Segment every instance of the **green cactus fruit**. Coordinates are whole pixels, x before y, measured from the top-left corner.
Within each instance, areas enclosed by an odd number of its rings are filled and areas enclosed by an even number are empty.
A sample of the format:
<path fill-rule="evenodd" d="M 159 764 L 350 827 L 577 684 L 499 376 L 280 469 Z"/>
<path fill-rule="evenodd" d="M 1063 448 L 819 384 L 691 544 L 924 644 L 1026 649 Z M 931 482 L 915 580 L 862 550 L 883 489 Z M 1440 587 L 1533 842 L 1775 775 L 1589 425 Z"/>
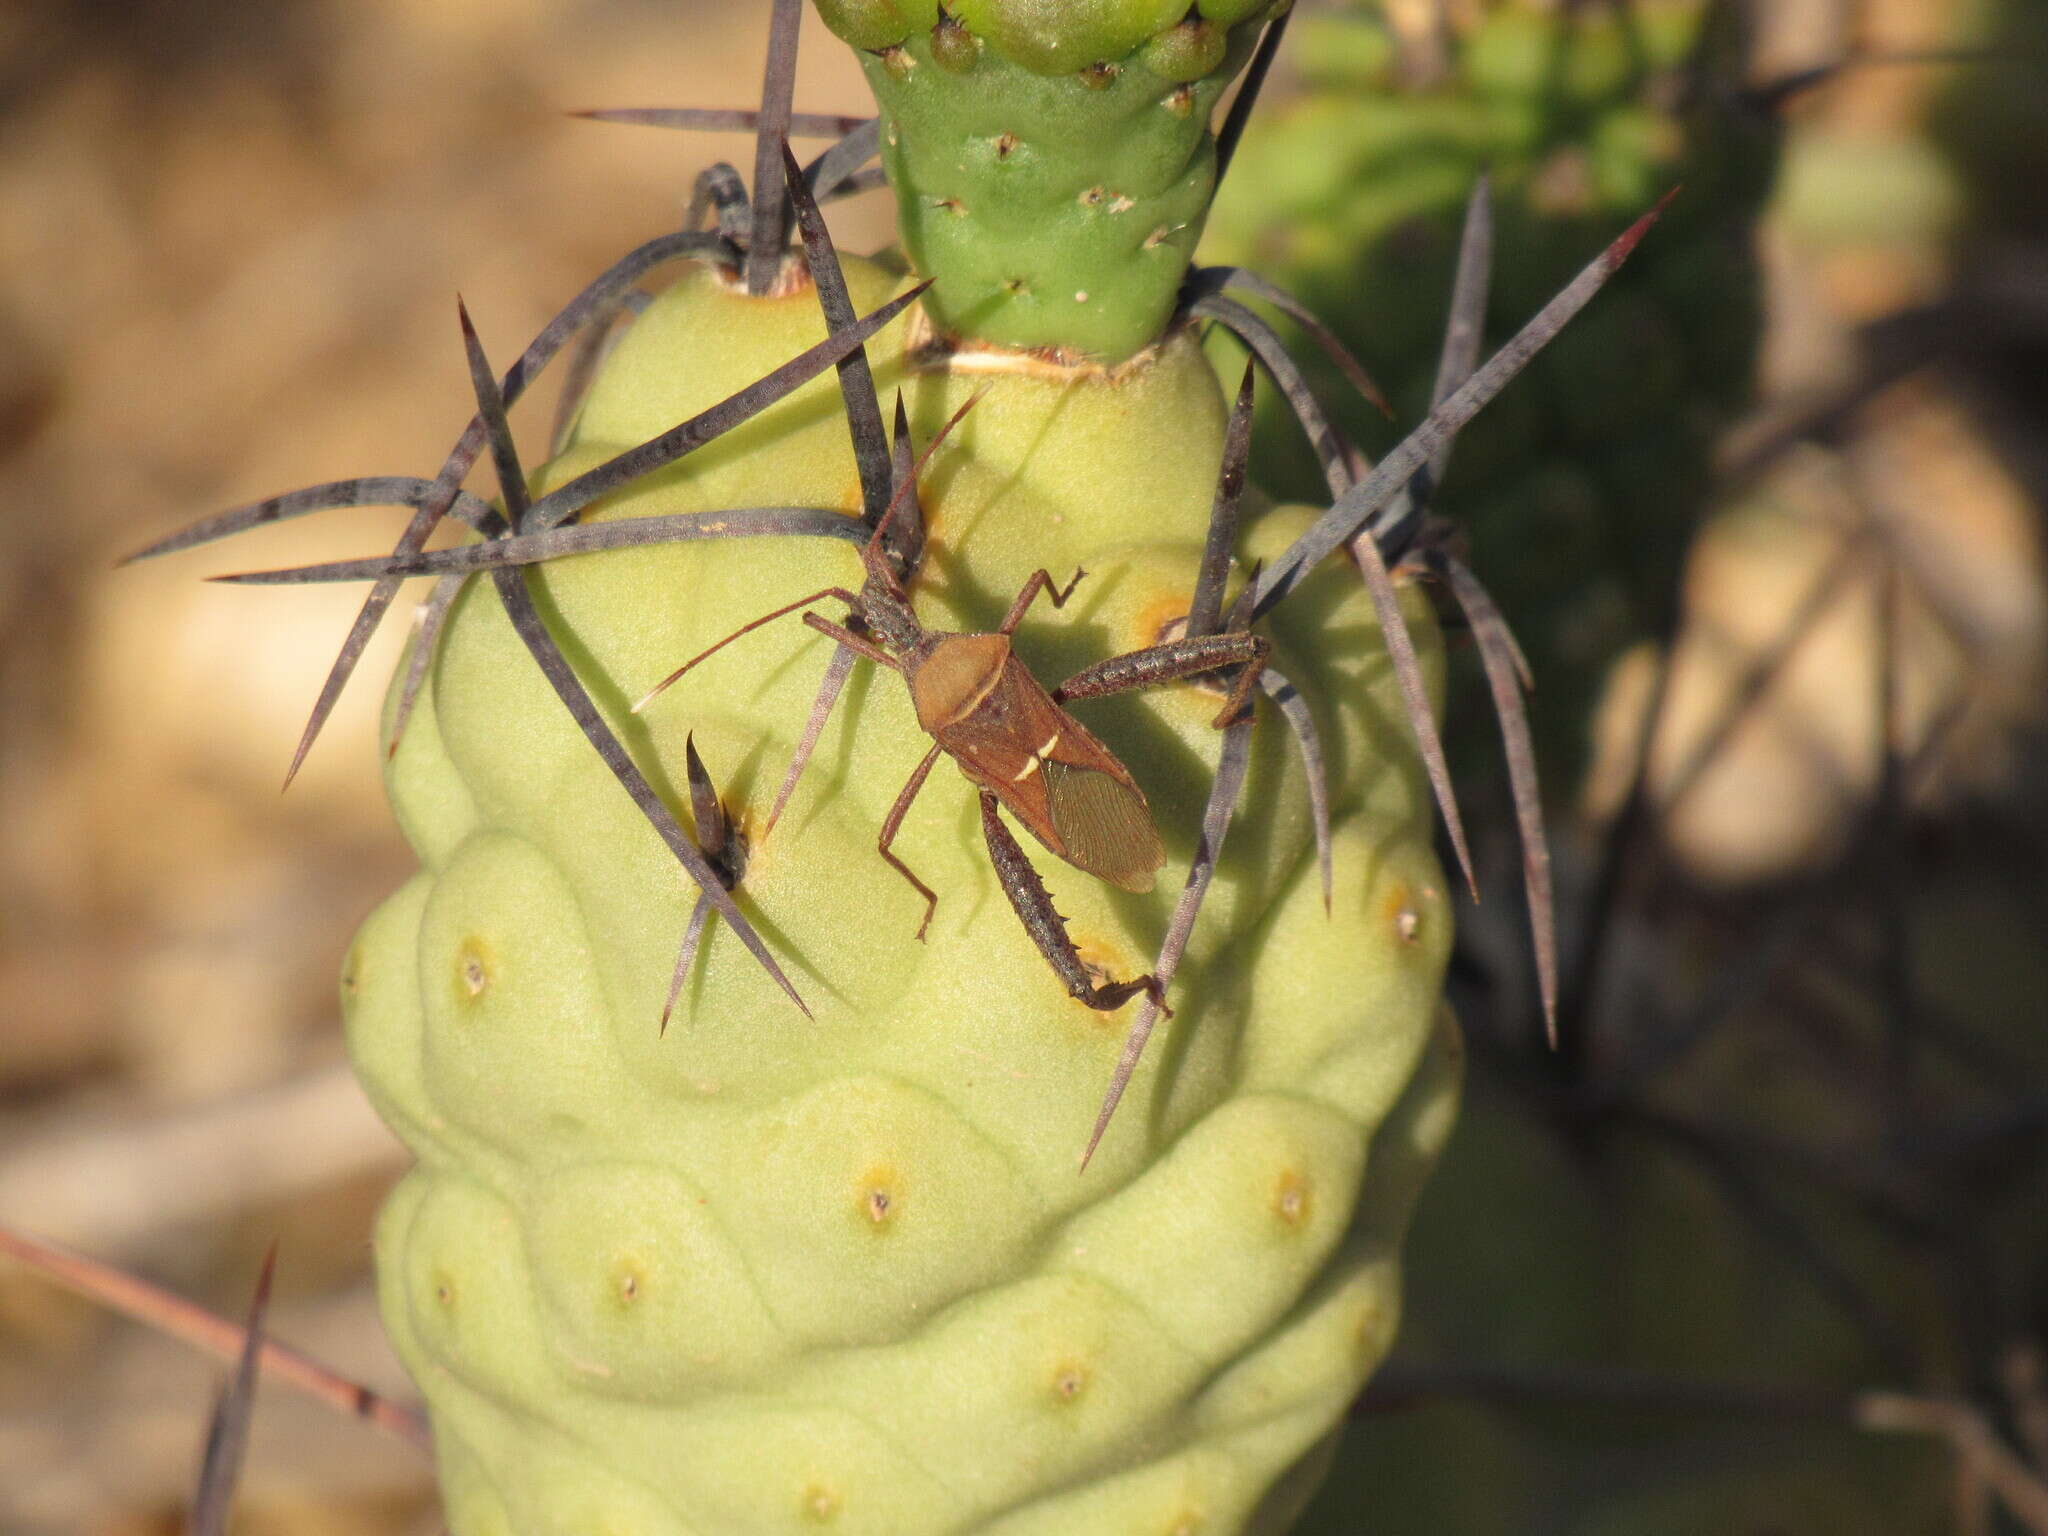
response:
<path fill-rule="evenodd" d="M 1518 324 L 1608 232 L 1681 183 L 1655 240 L 1576 325 L 1461 438 L 1439 506 L 1469 532 L 1474 567 L 1485 573 L 1528 650 L 1541 688 L 1535 721 L 1550 783 L 1567 788 L 1585 756 L 1586 723 L 1608 660 L 1658 623 L 1674 589 L 1677 565 L 1710 483 L 1710 448 L 1750 391 L 1761 314 L 1752 233 L 1769 188 L 1775 141 L 1768 115 L 1741 99 L 1740 40 L 1731 7 L 1716 0 L 1648 0 L 1623 7 L 1498 0 L 1448 8 L 1356 0 L 1334 13 L 1300 19 L 1290 45 L 1308 80 L 1299 95 L 1252 120 L 1212 218 L 1203 257 L 1243 263 L 1293 289 L 1368 364 L 1396 404 L 1399 425 L 1382 420 L 1313 357 L 1304 359 L 1347 433 L 1377 453 L 1427 409 L 1464 200 L 1481 172 L 1492 173 L 1498 222 L 1489 329 Z M 1271 409 L 1261 423 L 1260 462 L 1276 488 L 1309 495 L 1317 468 L 1292 425 Z M 1449 14 L 1444 37 L 1406 18 Z M 1493 752 L 1474 720 L 1473 757 Z"/>
<path fill-rule="evenodd" d="M 860 574 L 847 544 L 790 538 L 650 546 L 552 561 L 527 579 L 568 657 L 657 786 L 680 804 L 689 732 L 750 841 L 739 897 L 817 1014 L 806 1022 L 723 928 L 713 928 L 667 1032 L 656 1026 L 692 893 L 531 664 L 488 583 L 458 599 L 387 784 L 423 870 L 364 923 L 342 983 L 350 1049 L 374 1102 L 419 1158 L 384 1210 L 376 1247 L 388 1330 L 427 1399 L 455 1536 L 545 1533 L 1278 1533 L 1313 1490 L 1347 1405 L 1392 1338 L 1406 1213 L 1455 1113 L 1459 1041 L 1438 1000 L 1452 922 L 1430 838 L 1430 805 L 1369 599 L 1334 561 L 1271 617 L 1275 654 L 1320 718 L 1333 795 L 1336 902 L 1324 914 L 1303 770 L 1272 719 L 1254 729 L 1249 783 L 1163 1022 L 1092 1165 L 1076 1170 L 1131 1013 L 1099 1014 L 1070 999 L 1013 917 L 980 843 L 971 792 L 941 771 L 912 811 L 895 848 L 940 894 L 928 943 L 914 942 L 920 899 L 875 856 L 882 816 L 926 746 L 899 678 L 863 664 L 774 836 L 760 826 L 832 645 L 792 618 L 747 635 L 636 716 L 626 706 L 679 662 L 773 605 Z M 1064 611 L 1040 604 L 1018 633 L 1018 652 L 1043 680 L 1151 641 L 1188 607 L 1220 460 L 1224 407 L 1209 361 L 1186 331 L 1117 373 L 912 364 L 899 320 L 869 346 L 884 398 L 901 387 L 920 444 L 980 385 L 988 388 L 922 477 L 930 544 L 914 596 L 928 627 L 990 629 L 1032 569 L 1090 573 Z M 624 332 L 537 489 L 556 484 L 752 381 L 824 334 L 814 290 L 750 298 L 711 266 L 691 267 Z M 1077 707 L 1142 781 L 1170 861 L 1153 895 L 1123 893 L 1032 850 L 1084 957 L 1119 977 L 1148 970 L 1191 853 L 1218 746 L 1215 693 L 1187 685 Z M 600 505 L 591 520 L 754 505 L 861 506 L 846 418 L 831 378 Z M 1275 555 L 1311 513 L 1278 507 L 1256 521 L 1243 556 Z M 866 312 L 905 282 L 883 265 L 846 262 L 853 303 Z M 1404 600 L 1435 687 L 1441 655 L 1426 603 Z"/>
<path fill-rule="evenodd" d="M 1156 341 L 1171 311 L 1215 188 L 1217 155 L 1209 124 L 1215 102 L 1251 53 L 1266 5 L 1226 4 L 1193 10 L 1182 0 L 1103 0 L 1053 6 L 1042 0 L 961 0 L 945 14 L 897 0 L 824 0 L 819 11 L 839 35 L 857 48 L 884 117 L 883 159 L 898 200 L 904 246 L 918 272 L 936 279 L 925 306 L 941 329 L 1001 346 L 1051 350 L 1065 357 L 1116 364 Z"/>

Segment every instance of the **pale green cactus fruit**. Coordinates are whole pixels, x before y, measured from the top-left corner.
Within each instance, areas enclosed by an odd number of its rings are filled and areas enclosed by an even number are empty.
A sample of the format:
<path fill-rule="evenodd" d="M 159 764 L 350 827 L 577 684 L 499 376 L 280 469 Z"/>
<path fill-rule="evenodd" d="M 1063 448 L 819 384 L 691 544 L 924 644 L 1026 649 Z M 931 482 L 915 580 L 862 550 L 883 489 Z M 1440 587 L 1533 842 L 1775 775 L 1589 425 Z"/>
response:
<path fill-rule="evenodd" d="M 964 785 L 940 773 L 896 845 L 941 897 L 928 944 L 912 941 L 920 902 L 874 855 L 874 831 L 925 744 L 895 676 L 858 677 L 775 836 L 758 826 L 831 646 L 791 620 L 749 636 L 636 717 L 625 706 L 678 662 L 767 607 L 859 573 L 843 546 L 765 539 L 657 547 L 552 562 L 532 583 L 594 697 L 674 794 L 688 731 L 754 834 L 741 896 L 817 1013 L 806 1023 L 726 933 L 715 932 L 666 1035 L 656 1023 L 689 896 L 676 868 L 535 672 L 486 588 L 462 598 L 389 771 L 393 803 L 426 868 L 365 924 L 344 976 L 351 1049 L 377 1105 L 421 1157 L 379 1226 L 380 1274 L 389 1329 L 431 1404 L 454 1531 L 1278 1531 L 1314 1484 L 1329 1431 L 1392 1337 L 1405 1213 L 1455 1104 L 1455 1031 L 1436 1014 L 1451 925 L 1422 782 L 1369 602 L 1354 575 L 1332 564 L 1272 619 L 1278 658 L 1316 708 L 1332 773 L 1336 903 L 1324 914 L 1302 773 L 1278 729 L 1258 729 L 1247 792 L 1159 1034 L 1086 1176 L 1076 1170 L 1124 1024 L 1066 998 L 996 888 Z M 1091 573 L 1064 612 L 1042 606 L 1019 633 L 1019 652 L 1043 679 L 1150 641 L 1187 607 L 1221 453 L 1222 401 L 1206 359 L 1186 334 L 1125 372 L 952 374 L 907 364 L 900 321 L 869 347 L 882 389 L 903 388 L 921 441 L 980 384 L 989 389 L 924 475 L 931 545 L 917 593 L 926 625 L 988 628 L 1033 568 Z M 693 268 L 634 323 L 610 358 L 542 489 L 718 399 L 823 335 L 814 292 L 750 299 L 709 268 Z M 1129 897 L 1041 855 L 1037 860 L 1085 958 L 1120 976 L 1147 969 L 1191 849 L 1217 747 L 1215 694 L 1184 686 L 1078 709 L 1139 774 L 1170 853 L 1160 890 Z M 594 512 L 598 518 L 764 504 L 860 505 L 843 412 L 829 379 Z M 1274 510 L 1247 537 L 1247 557 L 1276 554 L 1310 515 Z M 902 281 L 883 266 L 845 264 L 856 308 L 871 309 Z M 1425 604 L 1406 604 L 1433 678 L 1439 657 Z"/>

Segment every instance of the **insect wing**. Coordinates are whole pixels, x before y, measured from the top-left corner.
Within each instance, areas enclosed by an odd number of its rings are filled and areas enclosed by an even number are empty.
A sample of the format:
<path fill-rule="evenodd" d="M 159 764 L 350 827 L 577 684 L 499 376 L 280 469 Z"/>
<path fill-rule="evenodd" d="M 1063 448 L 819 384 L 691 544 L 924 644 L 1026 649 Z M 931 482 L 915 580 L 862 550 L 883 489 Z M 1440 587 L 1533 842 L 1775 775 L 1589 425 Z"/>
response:
<path fill-rule="evenodd" d="M 1164 851 L 1142 794 L 1131 784 L 1098 767 L 1084 766 L 1056 758 L 1046 761 L 1043 772 L 1054 826 L 1065 846 L 1063 856 L 1073 864 L 1129 891 L 1144 892 L 1153 889 L 1155 871 L 1164 863 Z"/>
<path fill-rule="evenodd" d="M 1110 750 L 1056 703 L 1019 662 L 1011 661 L 973 714 L 935 735 L 971 780 L 985 786 L 1052 853 L 1091 874 L 1131 891 L 1148 891 L 1165 855 L 1142 792 Z"/>

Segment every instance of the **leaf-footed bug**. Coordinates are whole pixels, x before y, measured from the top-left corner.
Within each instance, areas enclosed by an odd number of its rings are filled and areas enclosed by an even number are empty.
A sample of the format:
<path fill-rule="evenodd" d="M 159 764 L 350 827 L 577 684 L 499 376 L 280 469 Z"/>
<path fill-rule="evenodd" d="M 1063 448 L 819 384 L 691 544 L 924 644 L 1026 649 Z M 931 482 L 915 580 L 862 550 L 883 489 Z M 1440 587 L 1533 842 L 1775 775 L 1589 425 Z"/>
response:
<path fill-rule="evenodd" d="M 995 632 L 965 633 L 925 630 L 911 608 L 907 583 L 916 572 L 892 564 L 888 533 L 926 461 L 980 394 L 957 410 L 900 485 L 861 554 L 866 577 L 859 592 L 829 586 L 760 616 L 677 668 L 634 706 L 639 710 L 708 656 L 756 628 L 832 596 L 848 606 L 845 625 L 805 611 L 804 622 L 853 652 L 904 675 L 920 725 L 934 740 L 886 815 L 877 850 L 926 900 L 917 936 L 924 939 L 938 895 L 892 851 L 892 842 L 940 755 L 950 756 L 979 793 L 981 824 L 994 869 L 1011 905 L 1045 959 L 1076 999 L 1097 1010 L 1114 1010 L 1142 992 L 1163 1006 L 1163 988 L 1151 974 L 1124 981 L 1097 981 L 1084 965 L 1037 872 L 997 812 L 1006 808 L 1049 851 L 1079 869 L 1134 893 L 1150 890 L 1165 853 L 1142 792 L 1126 766 L 1062 705 L 1071 699 L 1097 697 L 1234 668 L 1238 670 L 1214 725 L 1222 728 L 1247 717 L 1271 646 L 1265 639 L 1240 630 L 1174 639 L 1100 661 L 1048 691 L 1014 653 L 1011 637 L 1040 593 L 1062 608 L 1086 571 L 1059 588 L 1043 567 L 1029 576 Z"/>

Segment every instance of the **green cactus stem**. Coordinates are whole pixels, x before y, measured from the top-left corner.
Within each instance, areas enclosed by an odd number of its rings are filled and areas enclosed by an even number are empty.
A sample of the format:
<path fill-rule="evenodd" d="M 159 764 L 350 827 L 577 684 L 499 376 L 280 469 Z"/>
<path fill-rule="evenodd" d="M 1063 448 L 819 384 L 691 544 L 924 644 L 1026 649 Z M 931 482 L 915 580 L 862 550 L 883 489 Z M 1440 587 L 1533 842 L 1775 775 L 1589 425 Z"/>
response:
<path fill-rule="evenodd" d="M 932 4 L 820 2 L 824 20 L 857 49 L 884 117 L 883 160 L 897 193 L 903 244 L 916 270 L 937 280 L 925 307 L 942 331 L 981 342 L 1113 365 L 1156 342 L 1168 318 L 1216 186 L 1216 145 L 1208 125 L 1219 96 L 1250 55 L 1269 4 L 1214 3 L 1195 8 L 1168 0 L 1052 6 L 1037 0 L 975 0 L 942 13 Z"/>

